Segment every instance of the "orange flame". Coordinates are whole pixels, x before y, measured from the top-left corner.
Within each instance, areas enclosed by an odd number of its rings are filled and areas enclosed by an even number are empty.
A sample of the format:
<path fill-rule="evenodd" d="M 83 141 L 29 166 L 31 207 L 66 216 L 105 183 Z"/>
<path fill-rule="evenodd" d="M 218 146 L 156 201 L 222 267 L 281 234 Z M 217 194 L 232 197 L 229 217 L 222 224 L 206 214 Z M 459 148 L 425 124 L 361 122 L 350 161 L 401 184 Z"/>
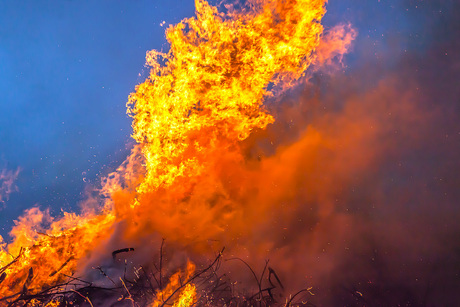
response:
<path fill-rule="evenodd" d="M 177 290 L 183 286 L 182 281 L 188 282 L 194 273 L 195 271 L 195 266 L 192 262 L 188 261 L 187 264 L 186 272 L 182 273 L 180 270 L 171 276 L 168 285 L 164 289 L 157 291 L 156 296 L 156 300 L 149 306 L 153 307 L 157 307 L 162 306 L 170 300 L 172 299 L 174 302 L 174 307 L 187 307 L 192 305 L 196 300 L 196 288 L 194 284 L 190 283 L 185 284 L 184 289 L 180 292 L 180 296 L 176 294 Z"/>
<path fill-rule="evenodd" d="M 0 236 L 0 266 L 7 277 L 0 283 L 0 297 L 17 296 L 25 291 L 37 292 L 49 285 L 54 285 L 73 273 L 94 248 L 108 239 L 117 221 L 127 221 L 130 226 L 123 230 L 124 239 L 133 240 L 159 232 L 172 240 L 189 244 L 223 233 L 229 224 L 240 225 L 244 208 L 235 209 L 251 191 L 240 192 L 238 188 L 226 186 L 226 182 L 241 180 L 246 183 L 254 177 L 244 164 L 244 141 L 255 130 L 264 128 L 275 120 L 263 106 L 264 100 L 291 86 L 302 77 L 314 58 L 313 53 L 319 44 L 323 28 L 320 22 L 325 12 L 325 0 L 253 0 L 245 11 L 239 12 L 228 6 L 228 14 L 223 14 L 203 0 L 196 0 L 196 18 L 186 19 L 166 30 L 166 37 L 171 46 L 169 53 L 153 51 L 147 52 L 147 62 L 151 67 L 150 77 L 130 95 L 127 106 L 129 115 L 133 117 L 133 138 L 139 143 L 121 167 L 105 179 L 101 193 L 110 197 L 98 214 L 91 210 L 81 215 L 65 213 L 62 218 L 54 220 L 45 212 L 31 208 L 12 230 L 13 243 L 6 245 Z M 158 306 L 178 288 L 182 274 L 178 272 L 172 276 L 168 286 L 157 293 L 153 306 Z M 196 286 L 188 283 L 176 300 L 174 306 L 190 306 L 196 299 Z M 188 263 L 186 281 L 193 274 L 194 264 Z"/>
<path fill-rule="evenodd" d="M 21 217 L 10 233 L 15 239 L 8 247 L 4 243 L 0 245 L 0 264 L 3 268 L 1 272 L 6 276 L 0 285 L 0 297 L 4 297 L 36 292 L 47 286 L 54 285 L 65 278 L 65 274 L 70 276 L 77 266 L 78 260 L 82 258 L 97 245 L 97 243 L 107 235 L 107 231 L 114 219 L 113 215 L 108 212 L 104 215 L 92 216 L 79 216 L 66 212 L 62 218 L 51 223 L 50 228 L 46 230 L 40 228 L 41 223 L 51 219 L 47 213 L 35 208 L 27 211 L 25 216 Z"/>

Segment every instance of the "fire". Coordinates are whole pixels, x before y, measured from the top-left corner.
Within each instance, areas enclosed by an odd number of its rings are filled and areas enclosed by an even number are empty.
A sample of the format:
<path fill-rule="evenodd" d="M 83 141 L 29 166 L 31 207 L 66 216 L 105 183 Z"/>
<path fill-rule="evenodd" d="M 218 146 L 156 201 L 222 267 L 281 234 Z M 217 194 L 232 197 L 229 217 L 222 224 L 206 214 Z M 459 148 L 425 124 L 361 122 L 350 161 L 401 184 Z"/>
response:
<path fill-rule="evenodd" d="M 173 307 L 186 307 L 190 306 L 194 304 L 196 300 L 196 288 L 194 284 L 190 283 L 190 279 L 193 275 L 195 271 L 195 266 L 192 262 L 187 262 L 187 267 L 186 272 L 183 273 L 179 271 L 172 275 L 168 284 L 164 289 L 157 291 L 155 301 L 149 306 L 154 307 L 164 306 L 170 301 L 174 301 Z M 183 288 L 183 289 L 178 296 L 177 290 Z M 185 281 L 186 283 L 184 286 L 181 281 Z"/>
<path fill-rule="evenodd" d="M 320 22 L 325 12 L 325 0 L 254 0 L 240 12 L 227 5 L 228 14 L 223 14 L 203 0 L 196 0 L 196 17 L 187 19 L 167 29 L 166 34 L 171 49 L 166 53 L 151 51 L 147 53 L 147 62 L 151 67 L 150 75 L 130 96 L 127 106 L 129 115 L 133 117 L 133 137 L 138 143 L 120 169 L 106 178 L 101 193 L 109 197 L 98 212 L 90 211 L 81 215 L 66 213 L 62 218 L 54 220 L 37 209 L 30 210 L 21 218 L 10 234 L 15 238 L 11 244 L 0 243 L 0 262 L 3 279 L 0 283 L 0 297 L 16 298 L 27 293 L 36 293 L 48 287 L 57 285 L 81 267 L 96 247 L 107 241 L 116 225 L 127 225 L 120 231 L 122 240 L 130 242 L 157 232 L 176 242 L 195 242 L 224 233 L 229 224 L 239 225 L 237 219 L 243 215 L 234 208 L 243 196 L 225 187 L 224 181 L 233 178 L 229 168 L 244 169 L 244 142 L 253 131 L 266 128 L 274 119 L 263 105 L 264 101 L 295 84 L 314 60 L 314 51 L 318 47 L 323 30 Z M 170 297 L 174 299 L 174 306 L 190 306 L 196 302 L 197 290 L 193 283 L 181 284 L 192 276 L 196 267 L 188 262 L 186 273 L 178 272 L 171 276 L 169 284 L 155 294 L 156 299 L 150 306 L 160 306 Z"/>
<path fill-rule="evenodd" d="M 218 238 L 231 225 L 241 224 L 240 216 L 245 214 L 239 198 L 246 196 L 233 187 L 228 187 L 229 176 L 247 177 L 245 166 L 244 142 L 254 131 L 263 129 L 274 120 L 262 103 L 267 99 L 288 88 L 304 75 L 307 68 L 315 59 L 314 50 L 319 44 L 323 28 L 320 21 L 325 13 L 324 0 L 261 1 L 253 4 L 243 12 L 234 11 L 230 6 L 228 15 L 221 14 L 206 2 L 196 1 L 197 17 L 184 20 L 180 23 L 167 29 L 166 37 L 171 46 L 168 53 L 153 51 L 147 52 L 147 62 L 151 67 L 150 76 L 131 94 L 127 105 L 129 114 L 133 117 L 133 138 L 137 141 L 144 160 L 139 182 L 135 187 L 131 187 L 112 197 L 117 213 L 136 224 L 123 232 L 127 240 L 135 240 L 147 233 L 160 231 L 163 236 L 179 242 L 202 241 L 210 237 Z"/>
<path fill-rule="evenodd" d="M 109 213 L 92 217 L 79 216 L 66 213 L 63 218 L 52 223 L 45 233 L 40 231 L 39 224 L 46 218 L 46 214 L 35 208 L 28 211 L 26 216 L 21 218 L 10 233 L 15 237 L 15 241 L 6 247 L 4 243 L 0 248 L 0 262 L 3 267 L 0 272 L 5 277 L 0 284 L 0 297 L 8 297 L 17 298 L 18 295 L 37 292 L 43 288 L 52 286 L 63 280 L 66 275 L 72 275 L 76 268 L 78 261 L 97 245 L 98 241 L 102 239 L 108 228 L 114 220 L 114 216 Z"/>
<path fill-rule="evenodd" d="M 195 303 L 196 299 L 196 286 L 193 284 L 187 284 L 177 301 L 176 300 L 173 306 L 174 307 L 186 307 L 191 306 Z"/>
<path fill-rule="evenodd" d="M 266 1 L 244 14 L 231 13 L 229 17 L 223 16 L 204 0 L 195 0 L 197 17 L 188 19 L 167 29 L 166 37 L 171 46 L 169 53 L 150 51 L 147 55 L 147 63 L 152 67 L 150 77 L 129 97 L 128 112 L 133 118 L 133 138 L 142 145 L 147 174 L 144 181 L 138 188 L 139 193 L 146 193 L 159 188 L 171 186 L 179 176 L 190 185 L 206 168 L 211 156 L 222 150 L 230 150 L 240 141 L 246 139 L 253 130 L 264 128 L 274 120 L 263 107 L 263 101 L 277 89 L 289 86 L 303 74 L 312 61 L 312 52 L 318 44 L 323 28 L 319 22 L 325 12 L 323 0 L 310 0 Z"/>

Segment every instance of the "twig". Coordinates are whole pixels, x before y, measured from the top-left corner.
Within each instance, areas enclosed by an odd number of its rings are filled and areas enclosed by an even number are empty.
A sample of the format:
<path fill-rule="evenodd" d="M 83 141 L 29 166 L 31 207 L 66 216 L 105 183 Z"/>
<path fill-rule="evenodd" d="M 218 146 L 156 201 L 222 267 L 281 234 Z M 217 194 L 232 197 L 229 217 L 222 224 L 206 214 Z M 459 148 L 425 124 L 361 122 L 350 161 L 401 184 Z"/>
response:
<path fill-rule="evenodd" d="M 249 264 L 240 258 L 236 257 L 235 258 L 231 258 L 226 260 L 226 261 L 237 260 L 238 260 L 244 263 L 249 269 L 252 273 L 255 279 L 259 289 L 259 293 L 261 294 L 262 293 L 261 284 L 258 279 L 256 274 Z"/>
<path fill-rule="evenodd" d="M 223 248 L 214 261 L 206 268 L 199 272 L 195 274 L 190 278 L 183 284 L 181 286 L 176 288 L 173 292 L 163 303 L 160 307 L 164 307 L 171 298 L 179 291 L 194 280 L 206 272 L 214 266 L 219 260 L 222 256 L 222 254 L 225 248 Z"/>
<path fill-rule="evenodd" d="M 151 273 L 156 282 L 158 287 L 161 289 L 160 286 L 159 280 L 156 278 L 155 273 L 154 274 L 152 270 L 151 269 Z M 156 270 L 158 271 L 158 270 L 155 265 L 156 264 L 153 264 Z"/>
<path fill-rule="evenodd" d="M 28 290 L 28 288 L 32 280 L 34 275 L 33 268 L 34 267 L 30 267 L 29 270 L 28 275 L 25 282 L 23 286 L 22 295 L 26 295 Z"/>
<path fill-rule="evenodd" d="M 84 283 L 88 284 L 90 287 L 92 284 L 92 283 L 81 279 L 76 277 L 71 276 L 63 273 L 62 275 L 63 275 L 71 279 Z"/>
<path fill-rule="evenodd" d="M 64 268 L 70 261 L 74 259 L 74 257 L 72 256 L 70 257 L 56 270 L 52 272 L 49 276 L 50 277 L 54 276 L 56 274 Z"/>
<path fill-rule="evenodd" d="M 92 303 L 89 298 L 81 294 L 77 291 L 72 289 L 71 291 L 74 292 L 83 298 L 88 301 L 88 303 L 92 306 L 90 307 L 94 307 Z"/>
<path fill-rule="evenodd" d="M 144 273 L 149 284 L 152 291 L 156 291 L 155 290 L 153 286 L 149 277 L 148 278 L 148 274 L 144 268 L 145 267 L 141 267 L 141 268 Z M 154 274 L 153 277 L 155 278 Z"/>
<path fill-rule="evenodd" d="M 267 269 L 269 260 L 266 260 L 264 268 L 261 275 L 258 283 L 259 285 L 259 291 L 260 299 L 262 299 L 262 289 L 261 291 L 262 280 L 266 270 Z"/>
<path fill-rule="evenodd" d="M 161 290 L 162 288 L 162 265 L 163 251 L 163 247 L 165 240 L 165 238 L 162 238 L 162 242 L 160 248 L 160 255 L 159 272 L 159 286 Z"/>
<path fill-rule="evenodd" d="M 107 278 L 116 286 L 116 283 L 103 271 L 101 267 L 97 266 L 99 267 L 94 268 L 97 269 Z"/>
<path fill-rule="evenodd" d="M 285 304 L 285 307 L 287 307 L 291 306 L 291 304 L 295 297 L 304 292 L 307 292 L 311 294 L 312 295 L 314 295 L 311 291 L 312 288 L 310 287 L 311 288 L 303 289 L 299 291 L 295 294 L 292 296 L 291 297 L 289 301 Z"/>
<path fill-rule="evenodd" d="M 274 275 L 279 285 L 280 285 L 282 290 L 284 290 L 284 287 L 281 281 L 278 277 L 274 270 L 270 267 L 268 267 L 269 273 L 269 281 L 272 286 L 274 286 L 274 285 L 271 280 L 271 275 Z"/>
<path fill-rule="evenodd" d="M 131 301 L 133 306 L 135 306 L 135 303 L 130 292 L 126 286 L 122 278 L 121 277 L 119 278 L 121 281 L 123 286 L 127 292 L 128 294 L 128 300 L 130 300 Z"/>

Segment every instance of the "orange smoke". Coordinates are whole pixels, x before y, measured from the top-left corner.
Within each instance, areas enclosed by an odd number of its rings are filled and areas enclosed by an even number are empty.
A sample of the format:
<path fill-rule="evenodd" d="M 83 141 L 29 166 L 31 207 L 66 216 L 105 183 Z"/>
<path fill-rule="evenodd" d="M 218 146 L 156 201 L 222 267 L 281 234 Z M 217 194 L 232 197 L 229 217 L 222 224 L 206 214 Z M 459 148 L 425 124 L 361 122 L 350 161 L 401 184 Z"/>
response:
<path fill-rule="evenodd" d="M 297 161 L 301 159 L 301 171 L 315 167 L 308 162 L 310 157 L 300 157 L 301 150 L 279 150 L 276 156 L 250 158 L 251 142 L 248 138 L 275 121 L 262 103 L 296 84 L 313 61 L 326 62 L 328 58 L 344 53 L 354 35 L 345 32 L 328 36 L 320 46 L 323 29 L 320 22 L 325 12 L 325 0 L 276 0 L 254 1 L 243 13 L 230 8 L 226 16 L 203 0 L 196 0 L 196 16 L 168 28 L 166 36 L 171 47 L 169 53 L 147 52 L 147 63 L 151 66 L 150 77 L 129 96 L 128 112 L 133 118 L 133 138 L 138 142 L 131 154 L 118 170 L 104 179 L 101 194 L 108 198 L 100 208 L 86 208 L 83 215 L 67 213 L 57 220 L 37 209 L 31 209 L 18 221 L 11 233 L 14 240 L 11 244 L 0 246 L 0 262 L 5 278 L 0 285 L 0 296 L 15 298 L 26 293 L 34 293 L 64 280 L 76 271 L 83 272 L 111 252 L 113 241 L 120 245 L 127 243 L 142 247 L 147 239 L 158 234 L 193 251 L 205 252 L 215 250 L 209 240 L 217 240 L 217 245 L 232 246 L 249 240 L 256 229 L 271 219 L 271 215 L 284 212 L 278 209 L 295 196 L 299 189 L 295 185 L 299 175 Z M 333 142 L 313 131 L 307 131 L 308 139 L 294 146 L 335 146 Z M 175 299 L 175 306 L 188 306 L 196 300 L 195 285 L 189 284 Z M 152 306 L 156 306 L 173 293 L 181 273 L 172 275 L 169 286 L 158 291 Z"/>
<path fill-rule="evenodd" d="M 338 25 L 327 31 L 322 38 L 320 43 L 317 49 L 316 54 L 315 64 L 331 64 L 333 59 L 339 61 L 341 64 L 343 59 L 344 54 L 348 53 L 352 43 L 355 39 L 357 35 L 357 31 L 349 25 Z"/>

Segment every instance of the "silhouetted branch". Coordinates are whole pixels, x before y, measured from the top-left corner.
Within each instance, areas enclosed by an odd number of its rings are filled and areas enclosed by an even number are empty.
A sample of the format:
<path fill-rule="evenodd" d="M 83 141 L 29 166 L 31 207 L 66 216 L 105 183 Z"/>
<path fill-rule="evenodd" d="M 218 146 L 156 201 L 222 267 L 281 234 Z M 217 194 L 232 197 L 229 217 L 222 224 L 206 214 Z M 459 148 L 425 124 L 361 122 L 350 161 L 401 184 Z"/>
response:
<path fill-rule="evenodd" d="M 117 254 L 127 252 L 134 251 L 134 248 L 123 248 L 125 249 L 121 249 L 113 251 L 112 254 L 113 259 L 115 260 Z"/>

